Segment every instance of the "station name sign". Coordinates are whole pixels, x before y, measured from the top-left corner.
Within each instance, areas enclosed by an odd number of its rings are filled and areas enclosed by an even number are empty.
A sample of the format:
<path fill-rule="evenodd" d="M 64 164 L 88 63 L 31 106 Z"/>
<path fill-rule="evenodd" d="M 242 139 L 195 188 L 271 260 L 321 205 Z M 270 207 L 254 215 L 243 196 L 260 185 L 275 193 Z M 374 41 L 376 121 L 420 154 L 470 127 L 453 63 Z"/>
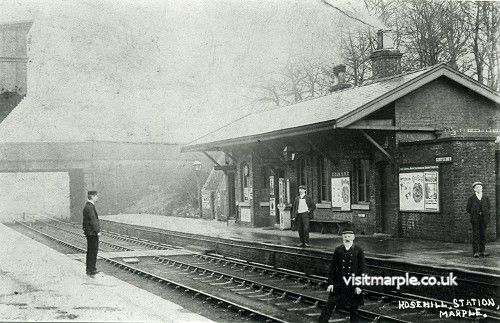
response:
<path fill-rule="evenodd" d="M 443 156 L 439 157 L 436 157 L 435 159 L 436 163 L 447 163 L 452 162 L 452 157 L 450 156 Z"/>

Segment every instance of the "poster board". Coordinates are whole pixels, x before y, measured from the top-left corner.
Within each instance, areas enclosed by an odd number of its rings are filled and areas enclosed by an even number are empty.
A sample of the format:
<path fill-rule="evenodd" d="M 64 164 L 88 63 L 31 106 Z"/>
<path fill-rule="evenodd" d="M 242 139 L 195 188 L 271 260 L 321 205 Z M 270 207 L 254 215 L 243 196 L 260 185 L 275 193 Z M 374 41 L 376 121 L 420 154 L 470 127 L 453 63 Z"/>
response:
<path fill-rule="evenodd" d="M 204 191 L 202 193 L 202 208 L 206 209 L 210 209 L 211 207 L 211 199 L 210 192 Z"/>
<path fill-rule="evenodd" d="M 278 204 L 282 205 L 282 204 L 284 205 L 286 201 L 286 185 L 285 178 L 279 178 L 278 183 Z"/>
<path fill-rule="evenodd" d="M 427 166 L 418 168 L 416 167 L 401 168 L 399 175 L 399 207 L 400 211 L 415 212 L 440 212 L 439 201 L 439 172 L 437 166 Z"/>
<path fill-rule="evenodd" d="M 276 216 L 276 206 L 275 197 L 271 197 L 270 200 L 269 204 L 270 208 L 270 216 Z"/>
<path fill-rule="evenodd" d="M 351 211 L 351 198 L 350 177 L 348 172 L 343 173 L 332 173 L 331 182 L 331 193 L 332 197 L 331 201 L 332 209 L 335 211 Z"/>

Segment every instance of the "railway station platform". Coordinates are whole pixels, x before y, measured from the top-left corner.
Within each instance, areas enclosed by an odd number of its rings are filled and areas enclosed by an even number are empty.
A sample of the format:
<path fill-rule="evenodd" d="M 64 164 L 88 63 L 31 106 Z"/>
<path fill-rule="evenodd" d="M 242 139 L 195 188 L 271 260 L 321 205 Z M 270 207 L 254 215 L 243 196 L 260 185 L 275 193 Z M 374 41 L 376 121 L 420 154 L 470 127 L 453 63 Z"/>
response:
<path fill-rule="evenodd" d="M 0 223 L 0 260 L 0 321 L 81 321 L 116 322 L 120 321 L 135 322 L 211 322 L 210 320 L 186 310 L 182 307 L 153 294 L 108 275 L 100 273 L 93 278 L 86 275 L 84 264 L 54 250 L 15 231 Z"/>
<path fill-rule="evenodd" d="M 486 243 L 486 250 L 491 256 L 482 258 L 472 258 L 471 243 L 454 243 L 424 240 L 414 240 L 398 238 L 378 234 L 376 235 L 356 235 L 356 241 L 365 251 L 366 255 L 394 261 L 436 267 L 483 273 L 500 277 L 500 241 Z M 294 246 L 299 243 L 298 232 L 290 230 L 281 230 L 274 228 L 252 228 L 239 226 L 233 222 L 228 224 L 220 221 L 146 214 L 121 214 L 115 215 L 100 216 L 100 219 L 175 231 L 229 239 L 241 240 L 271 244 Z M 310 233 L 310 248 L 333 252 L 334 248 L 342 243 L 340 235 L 332 234 Z"/>

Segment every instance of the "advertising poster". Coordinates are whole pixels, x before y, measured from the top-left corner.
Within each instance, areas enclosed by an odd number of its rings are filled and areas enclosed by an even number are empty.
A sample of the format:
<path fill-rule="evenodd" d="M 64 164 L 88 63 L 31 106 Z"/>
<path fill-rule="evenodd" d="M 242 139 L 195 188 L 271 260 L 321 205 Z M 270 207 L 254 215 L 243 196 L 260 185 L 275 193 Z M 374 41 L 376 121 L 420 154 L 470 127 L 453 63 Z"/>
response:
<path fill-rule="evenodd" d="M 274 176 L 269 176 L 269 191 L 271 196 L 274 196 L 275 192 L 274 193 L 275 188 L 274 183 Z"/>
<path fill-rule="evenodd" d="M 286 190 L 285 183 L 285 179 L 283 178 L 279 178 L 279 198 L 278 203 L 280 204 L 284 204 L 285 202 L 285 188 Z"/>
<path fill-rule="evenodd" d="M 209 209 L 212 207 L 210 205 L 211 201 L 210 192 L 205 192 L 205 190 L 202 194 L 202 208 Z"/>
<path fill-rule="evenodd" d="M 270 199 L 270 216 L 276 216 L 276 206 L 275 199 L 276 198 L 272 197 Z"/>
<path fill-rule="evenodd" d="M 401 172 L 399 175 L 399 188 L 400 210 L 403 211 L 415 211 L 419 212 L 434 211 L 439 211 L 439 201 L 438 170 L 414 170 L 416 171 Z"/>
<path fill-rule="evenodd" d="M 337 210 L 344 211 L 350 211 L 351 207 L 350 194 L 351 196 L 350 189 L 350 176 L 337 177 L 333 176 L 331 180 L 332 208 Z"/>
<path fill-rule="evenodd" d="M 426 210 L 439 210 L 438 195 L 438 175 L 436 171 L 430 172 L 424 172 L 425 188 L 425 204 L 424 206 Z"/>

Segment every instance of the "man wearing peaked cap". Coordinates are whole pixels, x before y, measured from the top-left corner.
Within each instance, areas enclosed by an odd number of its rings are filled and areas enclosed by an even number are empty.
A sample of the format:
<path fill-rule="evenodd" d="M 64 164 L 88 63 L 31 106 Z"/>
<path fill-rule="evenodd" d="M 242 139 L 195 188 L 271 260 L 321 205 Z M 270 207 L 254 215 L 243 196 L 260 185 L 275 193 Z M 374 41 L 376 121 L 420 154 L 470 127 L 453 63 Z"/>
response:
<path fill-rule="evenodd" d="M 96 267 L 96 263 L 99 244 L 100 226 L 97 212 L 95 207 L 95 203 L 98 199 L 97 191 L 88 191 L 87 196 L 88 199 L 83 210 L 83 230 L 87 240 L 86 270 L 87 274 L 92 277 L 98 273 Z"/>
<path fill-rule="evenodd" d="M 490 202 L 487 196 L 483 196 L 483 183 L 476 180 L 472 185 L 474 192 L 468 199 L 466 210 L 470 216 L 470 220 L 472 227 L 472 241 L 473 257 L 476 258 L 489 256 L 489 254 L 485 252 L 485 238 L 486 228 L 490 218 Z"/>
<path fill-rule="evenodd" d="M 348 308 L 350 315 L 350 322 L 359 322 L 358 306 L 363 304 L 363 297 L 361 288 L 352 284 L 346 284 L 345 280 L 352 276 L 361 277 L 366 268 L 363 249 L 358 246 L 353 244 L 355 237 L 354 230 L 350 227 L 346 227 L 341 231 L 343 244 L 339 246 L 335 249 L 330 267 L 328 278 L 328 286 L 327 291 L 329 295 L 327 302 L 319 318 L 319 322 L 328 322 L 336 307 Z"/>

